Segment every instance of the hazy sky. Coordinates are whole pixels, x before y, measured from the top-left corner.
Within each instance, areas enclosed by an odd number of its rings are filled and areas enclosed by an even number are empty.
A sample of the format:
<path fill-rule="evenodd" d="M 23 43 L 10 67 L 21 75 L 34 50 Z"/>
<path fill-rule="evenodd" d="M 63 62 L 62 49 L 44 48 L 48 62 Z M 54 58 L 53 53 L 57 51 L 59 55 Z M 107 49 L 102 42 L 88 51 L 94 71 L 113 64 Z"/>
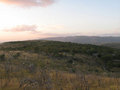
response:
<path fill-rule="evenodd" d="M 47 37 L 62 36 L 66 36 L 85 35 L 119 35 L 120 33 L 120 0 L 0 0 L 0 41 L 20 40 L 34 39 Z"/>

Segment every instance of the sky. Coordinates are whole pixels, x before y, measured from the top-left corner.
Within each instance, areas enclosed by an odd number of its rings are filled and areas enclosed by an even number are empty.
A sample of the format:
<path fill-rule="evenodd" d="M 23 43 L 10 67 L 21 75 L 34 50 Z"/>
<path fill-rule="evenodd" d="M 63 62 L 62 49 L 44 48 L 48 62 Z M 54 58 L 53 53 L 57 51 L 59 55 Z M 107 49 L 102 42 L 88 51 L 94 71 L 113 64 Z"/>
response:
<path fill-rule="evenodd" d="M 114 36 L 120 36 L 120 0 L 0 0 L 0 41 L 10 41 L 36 39 L 50 37 L 74 36 L 82 35 L 93 36 L 98 36 L 102 35 L 105 36 L 109 35 Z"/>

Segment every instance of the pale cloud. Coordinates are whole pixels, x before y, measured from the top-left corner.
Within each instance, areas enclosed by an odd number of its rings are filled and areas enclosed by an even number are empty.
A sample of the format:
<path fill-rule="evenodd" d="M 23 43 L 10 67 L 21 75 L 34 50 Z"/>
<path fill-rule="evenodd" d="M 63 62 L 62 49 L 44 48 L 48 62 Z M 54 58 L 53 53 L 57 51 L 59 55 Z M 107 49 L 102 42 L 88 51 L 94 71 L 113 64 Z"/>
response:
<path fill-rule="evenodd" d="M 50 33 L 51 31 L 55 33 L 58 33 L 65 30 L 66 27 L 63 25 L 42 25 L 41 27 L 40 25 L 40 30 L 47 33 Z"/>
<path fill-rule="evenodd" d="M 44 29 L 56 30 L 63 29 L 65 27 L 62 25 L 49 25 L 44 27 L 46 28 Z"/>
<path fill-rule="evenodd" d="M 32 7 L 36 6 L 45 7 L 51 5 L 56 1 L 52 0 L 0 0 L 1 3 L 4 3 L 9 5 L 13 5 L 21 7 Z"/>
<path fill-rule="evenodd" d="M 61 34 L 57 33 L 42 33 L 42 35 L 45 35 L 51 37 L 60 37 L 73 36 L 78 36 L 83 34 L 80 33 L 59 33 Z"/>
<path fill-rule="evenodd" d="M 34 34 L 38 34 L 42 32 L 44 33 L 48 33 L 52 32 L 56 33 L 60 31 L 65 28 L 63 25 L 41 25 L 43 26 L 39 25 L 41 26 L 35 25 L 17 25 L 17 26 L 9 28 L 6 28 L 1 31 L 8 32 L 15 32 L 13 33 L 18 32 L 30 32 Z"/>
<path fill-rule="evenodd" d="M 17 26 L 12 28 L 6 29 L 3 30 L 6 32 L 37 32 L 37 26 L 35 25 L 19 25 Z"/>

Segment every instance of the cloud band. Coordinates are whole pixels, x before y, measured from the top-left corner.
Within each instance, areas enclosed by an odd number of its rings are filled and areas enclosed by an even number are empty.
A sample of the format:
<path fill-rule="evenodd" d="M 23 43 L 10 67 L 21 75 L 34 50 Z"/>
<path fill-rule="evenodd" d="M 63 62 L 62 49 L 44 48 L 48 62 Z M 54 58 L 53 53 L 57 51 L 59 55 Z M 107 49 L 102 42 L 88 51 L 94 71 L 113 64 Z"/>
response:
<path fill-rule="evenodd" d="M 54 0 L 0 0 L 1 3 L 4 3 L 10 5 L 14 5 L 22 7 L 31 7 L 36 6 L 45 7 L 50 5 L 54 3 Z"/>

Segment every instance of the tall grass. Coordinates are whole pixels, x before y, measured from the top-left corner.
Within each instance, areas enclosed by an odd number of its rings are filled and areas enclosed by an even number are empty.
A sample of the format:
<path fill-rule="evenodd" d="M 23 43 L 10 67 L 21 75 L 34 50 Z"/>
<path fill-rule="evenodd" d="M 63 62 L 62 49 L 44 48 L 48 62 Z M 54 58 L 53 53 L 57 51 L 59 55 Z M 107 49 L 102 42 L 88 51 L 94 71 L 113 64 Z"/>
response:
<path fill-rule="evenodd" d="M 15 51 L 5 52 L 1 51 L 0 54 L 1 58 L 0 63 L 0 90 L 120 90 L 120 75 L 118 74 L 103 73 L 101 74 L 90 73 L 85 74 L 81 72 L 69 72 L 65 70 L 62 69 L 66 67 L 66 65 L 59 64 L 62 65 L 60 69 L 57 66 L 59 65 L 57 64 L 64 61 L 51 60 L 46 56 L 36 54 L 32 53 L 28 53 L 19 51 Z M 56 61 L 57 63 L 55 63 Z"/>

